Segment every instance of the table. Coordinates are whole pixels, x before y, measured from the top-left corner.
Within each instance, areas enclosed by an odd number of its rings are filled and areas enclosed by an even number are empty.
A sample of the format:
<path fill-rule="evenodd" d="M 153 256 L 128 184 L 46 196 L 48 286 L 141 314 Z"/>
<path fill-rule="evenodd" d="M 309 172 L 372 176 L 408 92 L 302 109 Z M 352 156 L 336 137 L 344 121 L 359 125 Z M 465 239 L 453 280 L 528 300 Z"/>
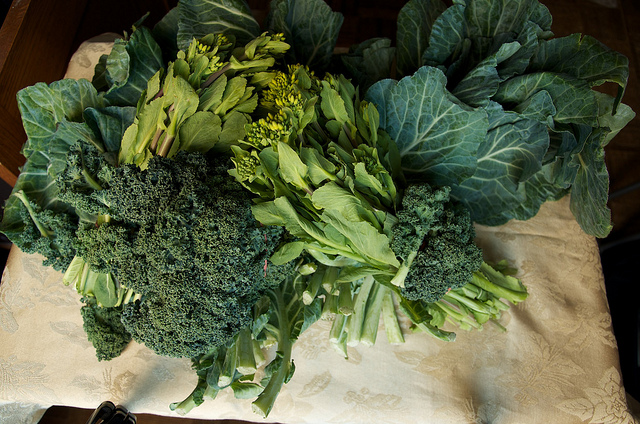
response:
<path fill-rule="evenodd" d="M 499 227 L 477 227 L 478 241 L 489 261 L 507 259 L 518 271 L 530 294 L 529 299 L 503 315 L 501 322 L 508 330 L 503 333 L 498 326 L 486 325 L 484 331 L 458 331 L 457 341 L 448 344 L 424 334 L 410 334 L 403 345 L 390 345 L 381 333 L 376 346 L 350 348 L 348 361 L 338 356 L 328 343 L 329 322 L 319 321 L 303 334 L 294 347 L 295 376 L 283 389 L 269 418 L 264 422 L 251 412 L 250 400 L 237 400 L 226 392 L 192 411 L 190 418 L 229 418 L 260 422 L 302 423 L 459 423 L 480 422 L 503 423 L 640 423 L 630 412 L 621 378 L 616 340 L 613 334 L 596 240 L 582 232 L 569 211 L 569 198 L 544 204 L 536 218 L 523 222 L 514 221 Z M 0 422 L 36 423 L 48 406 L 56 404 L 92 409 L 106 399 L 123 405 L 133 412 L 173 416 L 167 405 L 188 396 L 197 380 L 187 359 L 162 358 L 135 342 L 113 361 L 98 362 L 82 330 L 79 295 L 61 283 L 61 274 L 41 265 L 41 256 L 25 254 L 13 247 L 0 285 Z M 91 75 L 92 65 L 104 51 L 108 51 L 113 35 L 85 42 L 71 60 L 66 76 L 77 78 Z"/>

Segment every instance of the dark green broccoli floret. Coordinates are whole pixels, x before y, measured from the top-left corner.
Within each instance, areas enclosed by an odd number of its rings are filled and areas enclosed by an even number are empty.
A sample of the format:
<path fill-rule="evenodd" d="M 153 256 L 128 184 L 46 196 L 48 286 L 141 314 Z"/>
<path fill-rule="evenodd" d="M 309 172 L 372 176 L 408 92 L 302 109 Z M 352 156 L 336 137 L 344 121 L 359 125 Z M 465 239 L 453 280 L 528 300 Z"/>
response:
<path fill-rule="evenodd" d="M 422 300 L 428 302 L 435 302 L 444 296 L 448 290 L 460 287 L 470 282 L 474 272 L 478 270 L 483 262 L 482 251 L 474 243 L 475 231 L 469 213 L 462 205 L 451 200 L 449 196 L 450 188 L 444 187 L 435 189 L 425 183 L 407 186 L 401 204 L 401 209 L 397 214 L 398 222 L 392 229 L 392 249 L 403 262 L 402 266 L 406 275 L 401 295 L 410 300 Z"/>
<path fill-rule="evenodd" d="M 144 171 L 133 165 L 122 165 L 113 172 L 109 187 L 104 189 L 104 197 L 111 205 L 108 212 L 111 220 L 98 226 L 85 227 L 77 232 L 81 245 L 78 253 L 97 270 L 111 269 L 122 285 L 142 296 L 141 300 L 124 306 L 123 322 L 134 338 L 160 354 L 172 356 L 193 357 L 225 344 L 243 327 L 251 322 L 253 304 L 269 289 L 278 285 L 291 270 L 293 264 L 275 266 L 268 261 L 284 235 L 282 227 L 262 227 L 252 215 L 250 194 L 227 173 L 228 159 L 209 158 L 200 153 L 180 152 L 172 158 L 153 157 Z"/>
<path fill-rule="evenodd" d="M 93 345 L 96 350 L 96 355 L 99 361 L 112 359 L 120 355 L 131 340 L 131 336 L 126 330 L 121 321 L 122 307 L 118 307 L 106 308 L 97 306 L 96 302 L 94 298 L 82 298 L 85 304 L 81 309 L 81 313 L 83 320 L 83 327 L 88 339 Z"/>

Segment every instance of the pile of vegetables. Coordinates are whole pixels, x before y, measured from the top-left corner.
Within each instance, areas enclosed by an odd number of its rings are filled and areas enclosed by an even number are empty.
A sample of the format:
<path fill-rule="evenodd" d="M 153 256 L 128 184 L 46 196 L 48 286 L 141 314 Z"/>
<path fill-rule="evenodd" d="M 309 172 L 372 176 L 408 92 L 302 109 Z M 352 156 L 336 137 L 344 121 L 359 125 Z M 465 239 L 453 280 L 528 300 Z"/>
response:
<path fill-rule="evenodd" d="M 139 22 L 99 61 L 93 80 L 65 80 L 23 88 L 17 97 L 28 139 L 24 146 L 25 164 L 6 206 L 0 230 L 25 252 L 43 254 L 46 265 L 64 272 L 63 282 L 80 293 L 85 331 L 101 361 L 117 357 L 132 339 L 161 355 L 191 358 L 199 382 L 190 397 L 170 407 L 183 414 L 225 389 L 239 397 L 254 398 L 254 411 L 267 417 L 282 386 L 293 376 L 292 347 L 301 333 L 319 319 L 331 319 L 330 341 L 338 353 L 347 357 L 347 346 L 375 344 L 381 322 L 390 343 L 403 343 L 398 314 L 406 315 L 415 330 L 449 342 L 456 338 L 452 329 L 477 329 L 527 297 L 526 289 L 505 263 L 487 264 L 475 243 L 474 223 L 493 225 L 534 216 L 543 202 L 571 194 L 571 210 L 585 232 L 603 238 L 611 228 L 607 199 L 608 179 L 602 149 L 635 115 L 621 100 L 628 76 L 628 59 L 587 36 L 553 37 L 549 11 L 535 0 L 457 0 L 449 7 L 439 0 L 410 0 L 399 13 L 396 45 L 386 38 L 367 40 L 343 54 L 333 54 L 343 17 L 320 0 L 274 0 L 263 29 L 242 0 L 184 0 L 151 30 Z M 606 82 L 619 86 L 615 97 L 593 89 Z"/>

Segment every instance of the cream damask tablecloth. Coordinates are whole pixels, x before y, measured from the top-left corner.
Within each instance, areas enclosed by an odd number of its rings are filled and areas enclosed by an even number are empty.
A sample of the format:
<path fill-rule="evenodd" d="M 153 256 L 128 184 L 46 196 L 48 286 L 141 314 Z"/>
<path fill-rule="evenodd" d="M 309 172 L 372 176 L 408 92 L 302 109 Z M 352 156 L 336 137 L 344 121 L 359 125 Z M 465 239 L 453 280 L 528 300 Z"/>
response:
<path fill-rule="evenodd" d="M 501 322 L 508 330 L 502 333 L 497 326 L 487 325 L 483 331 L 459 331 L 455 343 L 440 342 L 425 334 L 409 334 L 404 345 L 390 345 L 382 333 L 374 347 L 350 348 L 348 361 L 341 358 L 330 347 L 327 336 L 330 322 L 319 322 L 304 333 L 294 347 L 295 376 L 284 388 L 267 422 L 297 423 L 417 423 L 525 423 L 640 423 L 630 412 L 621 378 L 616 340 L 613 335 L 596 241 L 582 232 L 569 211 L 568 198 L 545 205 L 535 218 L 498 227 L 478 227 L 478 240 L 488 260 L 508 259 L 530 291 L 530 299 L 505 313 Z M 188 396 L 197 381 L 188 360 L 162 358 L 133 342 L 120 357 L 108 362 L 98 362 L 81 326 L 79 295 L 61 283 L 61 274 L 43 266 L 39 256 L 25 254 L 14 247 L 3 275 L 0 294 L 0 423 L 36 423 L 47 406 L 58 404 L 92 409 L 106 399 L 123 405 L 134 412 L 173 415 L 167 405 Z M 250 401 L 232 399 L 232 394 L 224 393 L 192 411 L 191 418 L 230 418 L 261 422 L 251 411 Z M 93 64 L 111 45 L 108 40 L 85 43 L 72 59 L 68 74 L 72 77 L 90 77 Z"/>

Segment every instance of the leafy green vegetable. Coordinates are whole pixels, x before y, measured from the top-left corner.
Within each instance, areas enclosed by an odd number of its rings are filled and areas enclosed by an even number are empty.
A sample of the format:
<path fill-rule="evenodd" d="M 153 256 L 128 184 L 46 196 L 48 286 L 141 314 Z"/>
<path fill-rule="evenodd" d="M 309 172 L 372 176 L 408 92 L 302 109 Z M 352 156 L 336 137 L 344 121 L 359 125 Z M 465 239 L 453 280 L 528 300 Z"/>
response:
<path fill-rule="evenodd" d="M 636 115 L 621 100 L 628 77 L 628 60 L 587 35 L 553 38 L 550 12 L 536 0 L 455 0 L 450 8 L 439 0 L 410 0 L 399 13 L 396 43 L 384 37 L 365 40 L 337 58 L 333 54 L 343 17 L 321 0 L 273 0 L 263 33 L 244 0 L 183 0 L 151 31 L 137 24 L 98 62 L 93 82 L 67 80 L 25 88 L 17 96 L 28 140 L 24 147 L 26 163 L 6 207 L 1 229 L 24 251 L 44 254 L 47 263 L 65 272 L 63 280 L 83 297 L 85 329 L 100 360 L 117 356 L 132 337 L 162 355 L 190 357 L 198 380 L 192 394 L 170 408 L 183 414 L 228 388 L 238 399 L 254 399 L 254 411 L 267 417 L 282 387 L 293 376 L 292 344 L 318 318 L 332 319 L 330 343 L 345 358 L 348 345 L 374 345 L 382 320 L 390 343 L 404 341 L 397 314 L 407 315 L 413 329 L 450 342 L 456 335 L 445 326 L 476 330 L 528 296 L 526 288 L 502 263 L 490 267 L 474 243 L 473 221 L 493 225 L 534 216 L 542 203 L 572 193 L 571 210 L 586 232 L 602 237 L 611 229 L 603 148 Z M 619 87 L 616 97 L 593 90 L 605 82 Z M 263 350 L 271 347 L 277 354 L 268 360 Z M 334 72 L 342 65 L 350 76 Z"/>
<path fill-rule="evenodd" d="M 240 43 L 245 43 L 260 35 L 260 26 L 255 20 L 245 0 L 185 0 L 178 5 L 178 22 L 177 45 L 179 49 L 186 49 L 194 38 L 200 38 L 212 33 L 221 33 L 235 38 Z"/>
<path fill-rule="evenodd" d="M 482 110 L 473 109 L 461 103 L 446 90 L 446 79 L 443 73 L 435 68 L 423 67 L 412 76 L 397 82 L 385 80 L 371 87 L 367 93 L 366 99 L 375 104 L 381 113 L 380 126 L 385 129 L 396 143 L 402 159 L 402 169 L 408 177 L 421 179 L 439 185 L 454 185 L 473 175 L 476 168 L 477 154 L 479 147 L 485 138 L 488 127 L 487 113 Z"/>
<path fill-rule="evenodd" d="M 340 13 L 334 12 L 323 0 L 307 0 L 303 1 L 283 0 L 273 0 L 270 4 L 270 12 L 267 18 L 266 26 L 270 31 L 282 33 L 292 46 L 288 56 L 290 63 L 301 63 L 314 70 L 325 71 L 330 62 L 344 18 Z"/>
<path fill-rule="evenodd" d="M 85 298 L 85 304 L 81 309 L 81 313 L 83 320 L 83 329 L 96 350 L 96 355 L 99 361 L 109 360 L 119 356 L 131 340 L 131 337 L 126 331 L 120 320 L 122 308 L 114 307 L 98 307 L 92 298 Z"/>
<path fill-rule="evenodd" d="M 110 54 L 103 59 L 104 72 L 104 79 L 106 83 L 106 88 L 96 84 L 99 89 L 105 89 L 104 99 L 109 105 L 124 106 L 132 106 L 136 104 L 142 92 L 145 88 L 147 80 L 157 72 L 163 65 L 162 51 L 149 30 L 144 27 L 136 28 L 128 38 L 116 40 L 113 48 Z"/>
<path fill-rule="evenodd" d="M 399 81 L 381 80 L 370 87 L 366 96 L 381 112 L 380 124 L 398 143 L 404 171 L 409 178 L 452 187 L 452 195 L 471 210 L 473 221 L 488 225 L 498 225 L 513 219 L 527 219 L 535 215 L 543 202 L 558 198 L 576 188 L 571 210 L 586 233 L 604 237 L 610 230 L 610 214 L 606 206 L 608 178 L 603 158 L 603 147 L 634 115 L 626 105 L 620 103 L 628 77 L 628 59 L 591 37 L 576 34 L 555 39 L 550 29 L 551 16 L 545 6 L 534 0 L 512 0 L 504 2 L 473 0 L 455 3 L 442 12 L 437 2 L 409 2 L 399 15 L 398 58 L 400 75 L 406 74 L 405 67 L 415 73 Z M 606 82 L 617 84 L 619 88 L 616 98 L 596 92 L 593 88 Z M 553 140 L 558 138 L 575 139 L 574 148 L 557 150 Z M 459 109 L 479 118 L 474 125 L 463 125 L 468 121 Z M 424 23 L 421 31 L 411 31 L 416 26 L 410 16 Z M 444 127 L 446 145 L 441 141 L 438 130 Z M 479 123 L 482 115 L 488 125 Z"/>
<path fill-rule="evenodd" d="M 397 27 L 396 42 L 398 46 L 397 57 L 397 63 L 398 73 L 400 76 L 411 75 L 422 66 L 422 55 L 428 45 L 432 27 L 437 17 L 446 10 L 446 5 L 440 0 L 409 0 L 399 12 L 397 20 Z"/>
<path fill-rule="evenodd" d="M 350 48 L 349 53 L 341 56 L 342 61 L 349 73 L 358 81 L 360 90 L 364 92 L 373 84 L 377 81 L 391 76 L 395 54 L 395 47 L 391 47 L 392 40 L 385 38 L 374 38 L 366 41 Z"/>

